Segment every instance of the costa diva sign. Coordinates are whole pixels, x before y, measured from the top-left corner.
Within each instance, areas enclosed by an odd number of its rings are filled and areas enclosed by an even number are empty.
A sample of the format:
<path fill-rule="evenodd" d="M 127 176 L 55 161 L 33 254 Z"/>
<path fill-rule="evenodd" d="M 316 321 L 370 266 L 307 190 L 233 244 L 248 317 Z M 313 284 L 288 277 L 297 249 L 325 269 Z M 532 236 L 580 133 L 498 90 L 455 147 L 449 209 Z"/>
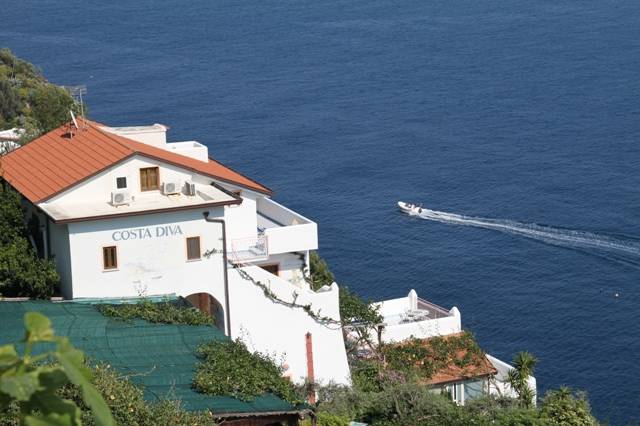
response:
<path fill-rule="evenodd" d="M 180 235 L 184 235 L 179 225 L 166 225 L 164 226 L 148 227 L 117 231 L 112 233 L 112 241 L 122 241 L 153 238 L 159 238 Z"/>

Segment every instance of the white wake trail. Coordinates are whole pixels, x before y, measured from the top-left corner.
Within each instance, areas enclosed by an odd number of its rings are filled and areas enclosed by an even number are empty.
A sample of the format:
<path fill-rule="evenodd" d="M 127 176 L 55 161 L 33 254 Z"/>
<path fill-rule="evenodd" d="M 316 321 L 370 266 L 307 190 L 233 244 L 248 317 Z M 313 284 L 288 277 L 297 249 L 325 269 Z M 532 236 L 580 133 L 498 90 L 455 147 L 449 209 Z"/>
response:
<path fill-rule="evenodd" d="M 640 242 L 592 232 L 557 228 L 535 224 L 529 224 L 510 220 L 473 217 L 422 208 L 422 212 L 416 217 L 443 223 L 489 229 L 536 240 L 549 244 L 563 247 L 600 252 L 595 254 L 607 255 L 605 257 L 615 256 L 617 260 L 634 263 L 640 258 Z"/>

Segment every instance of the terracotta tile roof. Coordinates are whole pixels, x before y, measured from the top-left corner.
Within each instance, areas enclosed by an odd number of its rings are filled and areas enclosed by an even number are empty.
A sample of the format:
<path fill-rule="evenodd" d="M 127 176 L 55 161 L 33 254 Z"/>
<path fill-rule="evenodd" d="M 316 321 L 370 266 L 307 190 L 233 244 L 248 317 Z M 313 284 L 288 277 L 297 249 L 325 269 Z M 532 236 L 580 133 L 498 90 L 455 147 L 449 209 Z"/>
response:
<path fill-rule="evenodd" d="M 75 130 L 73 137 L 69 139 L 69 132 L 72 128 L 70 123 L 53 130 L 22 147 L 0 158 L 0 175 L 9 183 L 33 203 L 40 203 L 56 195 L 82 181 L 134 155 L 140 155 L 174 165 L 209 177 L 213 179 L 237 185 L 262 193 L 272 195 L 272 190 L 210 158 L 207 163 L 111 133 L 100 128 L 100 124 L 86 119 L 86 126 L 79 130 Z"/>
<path fill-rule="evenodd" d="M 493 366 L 484 353 L 479 349 L 476 351 L 461 348 L 452 353 L 448 354 L 447 358 L 444 362 L 440 362 L 438 367 L 434 374 L 429 377 L 425 377 L 422 383 L 430 385 L 437 385 L 475 378 L 484 377 L 497 374 L 497 370 Z M 449 340 L 470 337 L 464 332 L 441 336 L 424 339 L 416 339 L 398 344 L 399 346 L 416 343 L 429 348 L 435 340 L 440 339 Z M 433 361 L 430 359 L 416 360 L 416 366 Z"/>

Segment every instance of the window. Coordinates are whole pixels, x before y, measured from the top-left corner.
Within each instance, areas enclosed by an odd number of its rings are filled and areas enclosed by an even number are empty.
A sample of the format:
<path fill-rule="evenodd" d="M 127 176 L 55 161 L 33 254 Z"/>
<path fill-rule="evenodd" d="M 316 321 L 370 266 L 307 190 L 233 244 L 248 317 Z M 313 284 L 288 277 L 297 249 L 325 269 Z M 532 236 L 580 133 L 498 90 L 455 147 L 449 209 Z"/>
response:
<path fill-rule="evenodd" d="M 103 264 L 104 270 L 111 270 L 117 268 L 117 250 L 116 246 L 111 246 L 107 247 L 103 247 Z"/>
<path fill-rule="evenodd" d="M 159 190 L 159 167 L 151 167 L 149 168 L 140 168 L 140 177 L 141 191 Z"/>
<path fill-rule="evenodd" d="M 190 237 L 186 239 L 187 243 L 187 260 L 196 260 L 201 259 L 200 237 Z"/>
<path fill-rule="evenodd" d="M 127 188 L 127 178 L 125 177 L 117 177 L 116 179 L 116 183 L 117 189 L 123 189 Z"/>

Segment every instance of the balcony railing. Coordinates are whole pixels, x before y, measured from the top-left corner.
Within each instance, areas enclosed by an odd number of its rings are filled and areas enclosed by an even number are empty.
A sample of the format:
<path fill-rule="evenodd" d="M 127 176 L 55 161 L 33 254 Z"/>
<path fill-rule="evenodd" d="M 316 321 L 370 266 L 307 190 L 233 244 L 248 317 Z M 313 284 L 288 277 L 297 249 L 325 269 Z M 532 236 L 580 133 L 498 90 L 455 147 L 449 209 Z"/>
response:
<path fill-rule="evenodd" d="M 420 298 L 417 298 L 417 308 L 422 310 L 426 310 L 429 312 L 428 319 L 435 319 L 447 317 L 454 315 L 449 311 L 442 307 Z"/>
<path fill-rule="evenodd" d="M 269 246 L 268 245 L 269 255 L 283 253 L 287 253 L 299 251 L 315 250 L 318 246 L 317 231 L 317 226 L 314 222 L 275 202 L 267 198 L 260 198 L 257 203 L 258 221 L 259 230 L 264 236 L 268 238 Z"/>
<path fill-rule="evenodd" d="M 250 237 L 231 240 L 229 255 L 230 260 L 235 263 L 245 263 L 258 261 L 267 259 L 269 255 L 269 251 L 268 238 L 263 235 L 256 237 Z"/>

